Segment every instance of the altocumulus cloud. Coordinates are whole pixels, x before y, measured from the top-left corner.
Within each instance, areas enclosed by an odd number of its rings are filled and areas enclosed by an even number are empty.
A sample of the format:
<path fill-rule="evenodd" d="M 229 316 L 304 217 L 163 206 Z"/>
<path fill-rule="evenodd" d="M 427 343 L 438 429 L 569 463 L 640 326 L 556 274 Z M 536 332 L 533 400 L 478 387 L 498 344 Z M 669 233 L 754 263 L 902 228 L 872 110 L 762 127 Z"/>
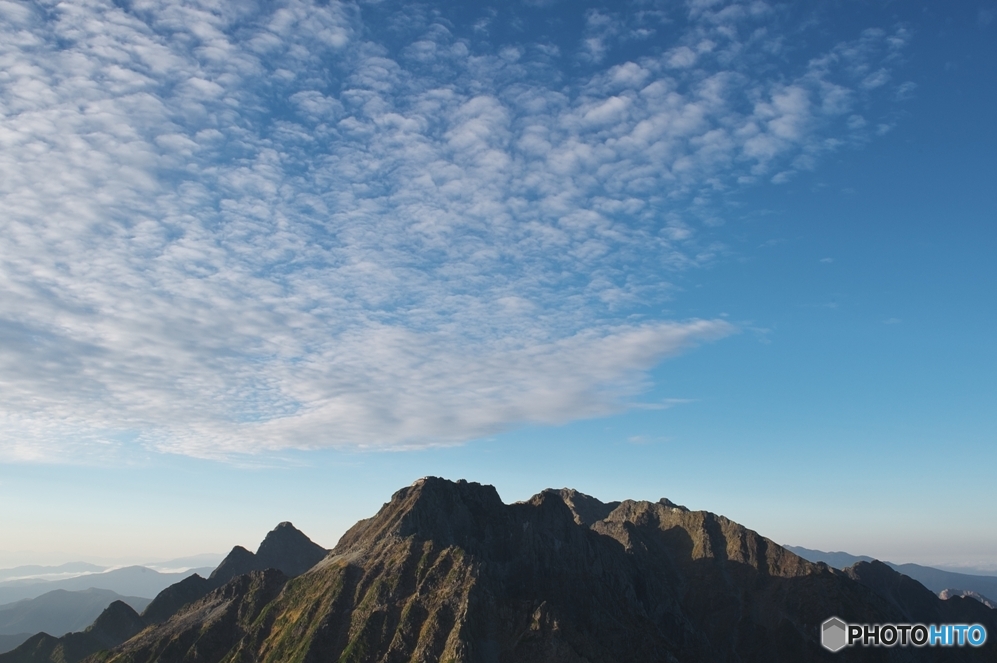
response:
<path fill-rule="evenodd" d="M 129 444 L 201 456 L 315 447 L 405 448 L 462 442 L 524 422 L 553 423 L 617 411 L 647 387 L 646 372 L 667 356 L 735 331 L 721 320 L 666 320 L 658 312 L 669 293 L 668 274 L 701 266 L 716 254 L 696 230 L 711 218 L 710 201 L 733 188 L 786 180 L 838 146 L 868 140 L 863 118 L 874 95 L 897 95 L 896 68 L 907 34 L 869 29 L 788 66 L 786 16 L 761 2 L 580 9 L 545 3 L 483 7 L 298 1 L 254 3 L 81 0 L 16 3 L 0 0 L 0 452 L 7 458 L 40 460 L 86 456 Z"/>

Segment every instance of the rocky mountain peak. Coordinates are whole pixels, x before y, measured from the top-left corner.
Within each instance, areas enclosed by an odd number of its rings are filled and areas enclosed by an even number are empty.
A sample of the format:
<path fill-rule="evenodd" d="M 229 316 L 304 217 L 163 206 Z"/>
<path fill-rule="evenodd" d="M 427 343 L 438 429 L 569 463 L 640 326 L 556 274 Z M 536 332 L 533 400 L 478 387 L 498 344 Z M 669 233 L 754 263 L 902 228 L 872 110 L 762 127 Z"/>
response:
<path fill-rule="evenodd" d="M 589 526 L 595 522 L 606 518 L 621 502 L 604 503 L 593 497 L 570 488 L 564 488 L 558 491 L 561 498 L 573 513 L 575 522 L 580 525 Z"/>
<path fill-rule="evenodd" d="M 323 559 L 328 551 L 315 543 L 288 521 L 279 524 L 266 535 L 255 554 L 241 546 L 235 546 L 209 577 L 212 587 L 216 587 L 239 575 L 268 568 L 277 569 L 289 577 L 300 575 Z"/>
<path fill-rule="evenodd" d="M 496 518 L 503 519 L 505 506 L 494 487 L 461 480 L 454 482 L 437 477 L 427 476 L 393 494 L 390 501 L 372 518 L 359 522 L 342 537 L 334 550 L 365 549 L 383 540 L 413 536 L 432 540 L 442 545 L 468 544 L 472 541 L 489 538 L 486 532 L 494 523 Z"/>
<path fill-rule="evenodd" d="M 248 572 L 255 569 L 255 554 L 243 547 L 236 544 L 230 552 L 214 570 L 209 577 L 215 586 L 222 584 L 234 577 Z"/>
<path fill-rule="evenodd" d="M 690 510 L 687 507 L 677 504 L 666 498 L 662 498 L 657 502 L 665 507 L 680 511 L 687 512 Z"/>
<path fill-rule="evenodd" d="M 110 648 L 130 638 L 143 629 L 145 625 L 143 618 L 130 606 L 122 601 L 116 600 L 111 603 L 85 631 L 104 647 Z"/>
<path fill-rule="evenodd" d="M 280 570 L 290 578 L 302 574 L 324 558 L 328 551 L 315 543 L 289 522 L 284 521 L 276 526 L 264 539 L 257 550 L 255 563 L 256 569 L 273 568 Z"/>

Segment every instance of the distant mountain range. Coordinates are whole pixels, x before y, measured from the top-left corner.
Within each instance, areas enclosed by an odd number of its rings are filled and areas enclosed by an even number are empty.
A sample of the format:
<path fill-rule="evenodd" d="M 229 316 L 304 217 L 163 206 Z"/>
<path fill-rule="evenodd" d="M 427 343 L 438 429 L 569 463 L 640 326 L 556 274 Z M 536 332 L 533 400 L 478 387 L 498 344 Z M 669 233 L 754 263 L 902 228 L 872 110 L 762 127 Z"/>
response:
<path fill-rule="evenodd" d="M 141 565 L 164 573 L 171 572 L 183 572 L 200 568 L 213 568 L 222 561 L 225 555 L 214 553 L 204 553 L 195 555 L 172 559 L 163 561 L 146 563 Z"/>
<path fill-rule="evenodd" d="M 27 565 L 4 569 L 0 569 L 0 583 L 12 580 L 16 581 L 36 579 L 38 580 L 61 579 L 86 573 L 98 573 L 106 570 L 110 567 L 101 566 L 84 562 L 71 562 L 56 566 Z"/>
<path fill-rule="evenodd" d="M 818 661 L 994 661 L 997 645 L 992 641 L 979 648 L 881 648 L 830 653 L 819 645 L 819 625 L 832 614 L 854 623 L 979 623 L 997 634 L 997 612 L 969 597 L 941 599 L 918 582 L 877 561 L 859 561 L 843 571 L 810 561 L 719 515 L 687 509 L 668 501 L 604 503 L 570 489 L 544 491 L 526 502 L 504 505 L 493 487 L 429 477 L 397 492 L 375 516 L 354 525 L 329 554 L 285 522 L 269 534 L 255 554 L 236 546 L 207 579 L 195 574 L 161 592 L 141 615 L 119 600 L 111 604 L 87 630 L 57 638 L 40 633 L 0 658 L 0 663 L 277 663 L 321 661 L 372 663 L 449 661 L 464 663 L 628 663 Z"/>
<path fill-rule="evenodd" d="M 195 573 L 207 574 L 211 572 L 212 567 L 199 568 L 177 573 L 161 573 L 150 568 L 141 566 L 131 566 L 100 572 L 90 572 L 58 580 L 41 580 L 35 577 L 14 576 L 20 579 L 9 579 L 0 583 L 0 605 L 6 604 L 25 599 L 32 599 L 57 589 L 76 591 L 94 588 L 108 590 L 124 596 L 152 598 L 167 587 Z"/>
<path fill-rule="evenodd" d="M 144 610 L 151 600 L 166 588 L 197 573 L 207 575 L 214 568 L 210 566 L 178 572 L 163 573 L 144 566 L 134 566 L 108 570 L 104 567 L 83 562 L 74 562 L 56 566 L 42 566 L 32 565 L 0 570 L 0 641 L 0 653 L 10 651 L 38 632 L 56 636 L 84 629 L 113 601 L 121 600 L 136 610 Z M 186 562 L 217 560 L 217 555 L 205 555 L 162 562 L 164 568 L 184 568 Z"/>
<path fill-rule="evenodd" d="M 997 596 L 997 576 L 987 576 L 958 573 L 910 563 L 900 564 L 885 562 L 890 567 L 916 580 L 935 593 L 946 591 L 948 596 L 974 595 L 984 601 L 994 605 Z M 823 562 L 835 568 L 844 569 L 856 563 L 873 561 L 871 557 L 853 555 L 843 552 L 827 552 L 792 546 L 785 546 L 785 548 L 812 562 Z"/>
<path fill-rule="evenodd" d="M 93 622 L 109 604 L 116 600 L 122 600 L 136 610 L 143 610 L 152 601 L 147 598 L 122 596 L 109 590 L 91 588 L 80 591 L 54 590 L 38 597 L 0 606 L 0 637 L 0 652 L 10 651 L 32 635 L 43 631 L 55 636 L 60 636 L 73 631 L 81 631 Z"/>
<path fill-rule="evenodd" d="M 255 573 L 275 574 L 285 580 L 306 571 L 326 556 L 328 551 L 314 543 L 287 521 L 269 533 L 255 553 L 236 545 L 207 579 L 194 573 L 159 592 L 155 599 L 144 606 L 141 614 L 125 601 L 117 600 L 110 603 L 86 629 L 57 637 L 44 631 L 23 640 L 11 651 L 0 655 L 0 662 L 11 663 L 27 661 L 53 663 L 76 663 L 91 655 L 124 642 L 148 626 L 167 621 L 186 605 L 196 602 L 214 591 L 224 591 L 230 582 L 237 582 Z"/>

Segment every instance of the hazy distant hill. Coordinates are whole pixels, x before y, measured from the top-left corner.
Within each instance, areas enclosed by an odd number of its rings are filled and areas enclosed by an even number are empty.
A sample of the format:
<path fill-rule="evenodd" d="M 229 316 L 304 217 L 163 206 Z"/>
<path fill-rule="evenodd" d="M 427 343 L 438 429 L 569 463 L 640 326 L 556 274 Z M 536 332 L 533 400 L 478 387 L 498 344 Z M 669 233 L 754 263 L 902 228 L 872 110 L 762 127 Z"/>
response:
<path fill-rule="evenodd" d="M 57 589 L 76 591 L 92 588 L 109 590 L 124 596 L 151 598 L 168 586 L 194 573 L 206 575 L 212 571 L 211 567 L 190 570 L 182 573 L 161 573 L 149 568 L 140 566 L 132 566 L 99 573 L 93 573 L 56 581 L 33 581 L 19 580 L 0 583 L 0 605 L 26 599 L 34 598 Z"/>
<path fill-rule="evenodd" d="M 79 561 L 56 565 L 24 565 L 16 567 L 0 569 L 0 586 L 22 585 L 64 580 L 79 576 L 104 572 L 117 567 L 105 566 Z M 137 565 L 162 573 L 179 573 L 213 568 L 223 559 L 224 555 L 216 553 L 205 553 L 194 555 Z"/>
<path fill-rule="evenodd" d="M 141 565 L 162 572 L 180 572 L 193 569 L 199 569 L 212 568 L 218 565 L 222 560 L 225 555 L 217 553 L 204 553 L 195 555 L 155 562 L 146 563 Z"/>
<path fill-rule="evenodd" d="M 997 598 L 997 576 L 986 576 L 958 573 L 915 564 L 899 564 L 885 562 L 890 567 L 916 580 L 935 593 L 939 593 L 945 590 L 962 590 L 979 595 L 991 603 Z M 784 546 L 809 561 L 826 563 L 835 568 L 844 569 L 860 561 L 872 561 L 870 557 L 853 555 L 843 552 L 827 552 L 792 546 Z M 949 592 L 954 596 L 958 592 Z"/>
<path fill-rule="evenodd" d="M 889 564 L 896 570 L 917 580 L 936 593 L 946 589 L 965 590 L 977 593 L 992 601 L 997 597 L 997 577 L 972 575 L 940 570 L 935 568 L 912 564 Z"/>
<path fill-rule="evenodd" d="M 823 562 L 834 568 L 843 569 L 849 567 L 858 562 L 869 562 L 874 561 L 874 558 L 866 556 L 859 556 L 840 551 L 832 552 L 828 552 L 804 548 L 796 546 L 787 545 L 783 547 L 812 562 Z"/>
<path fill-rule="evenodd" d="M 116 600 L 122 600 L 138 611 L 144 610 L 151 600 L 146 598 L 122 596 L 110 590 L 92 588 L 79 591 L 55 590 L 44 594 L 38 597 L 0 606 L 0 634 L 9 635 L 44 631 L 54 636 L 60 636 L 69 632 L 82 630 L 91 624 L 109 604 Z"/>
<path fill-rule="evenodd" d="M 54 566 L 28 565 L 4 569 L 0 569 L 0 583 L 14 579 L 27 579 L 48 576 L 78 575 L 79 574 L 105 571 L 108 567 L 82 562 L 71 562 L 65 564 Z"/>

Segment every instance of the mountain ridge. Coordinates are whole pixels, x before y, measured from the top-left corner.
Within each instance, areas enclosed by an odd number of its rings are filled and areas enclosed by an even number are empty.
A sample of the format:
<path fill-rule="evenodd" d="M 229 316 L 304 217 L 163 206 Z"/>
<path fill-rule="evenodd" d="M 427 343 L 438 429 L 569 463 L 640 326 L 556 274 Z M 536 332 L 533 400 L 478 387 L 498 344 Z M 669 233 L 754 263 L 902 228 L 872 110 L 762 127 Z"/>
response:
<path fill-rule="evenodd" d="M 428 477 L 396 492 L 377 514 L 352 526 L 324 559 L 298 578 L 261 577 L 259 572 L 238 577 L 114 649 L 89 658 L 86 663 L 136 663 L 152 660 L 204 663 L 371 662 L 418 661 L 564 663 L 627 661 L 721 661 L 988 660 L 993 650 L 944 652 L 942 660 L 916 650 L 825 651 L 819 644 L 819 623 L 834 614 L 853 622 L 886 623 L 956 615 L 995 624 L 993 612 L 970 598 L 943 602 L 918 583 L 879 563 L 861 562 L 849 573 L 811 562 L 723 516 L 686 509 L 667 500 L 604 503 L 570 489 L 544 490 L 525 502 L 503 504 L 492 486 Z M 230 626 L 201 644 L 203 630 L 223 621 Z M 261 608 L 257 599 L 267 588 L 275 597 Z M 221 614 L 220 622 L 205 621 L 208 614 Z M 236 604 L 252 607 L 231 613 Z"/>
<path fill-rule="evenodd" d="M 668 500 L 604 502 L 570 489 L 547 489 L 522 502 L 503 504 L 493 486 L 427 477 L 395 492 L 376 514 L 355 524 L 318 563 L 294 578 L 274 568 L 231 574 L 266 557 L 237 546 L 210 578 L 191 577 L 171 588 L 174 602 L 158 622 L 132 614 L 123 604 L 94 623 L 83 663 L 312 663 L 329 660 L 344 663 L 449 662 L 454 663 L 672 663 L 692 661 L 759 663 L 773 661 L 993 661 L 993 642 L 978 649 L 852 648 L 833 654 L 820 646 L 820 624 L 833 614 L 852 623 L 980 623 L 997 633 L 997 613 L 971 598 L 954 597 L 944 602 L 918 582 L 877 561 L 861 561 L 843 571 L 804 558 L 722 515 L 687 509 Z M 78 663 L 82 649 L 72 647 L 74 633 L 55 643 L 41 634 L 0 659 L 0 663 Z M 120 624 L 119 631 L 98 647 L 96 635 L 111 633 L 108 623 Z"/>

